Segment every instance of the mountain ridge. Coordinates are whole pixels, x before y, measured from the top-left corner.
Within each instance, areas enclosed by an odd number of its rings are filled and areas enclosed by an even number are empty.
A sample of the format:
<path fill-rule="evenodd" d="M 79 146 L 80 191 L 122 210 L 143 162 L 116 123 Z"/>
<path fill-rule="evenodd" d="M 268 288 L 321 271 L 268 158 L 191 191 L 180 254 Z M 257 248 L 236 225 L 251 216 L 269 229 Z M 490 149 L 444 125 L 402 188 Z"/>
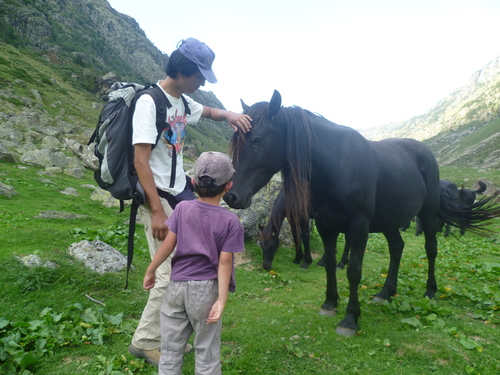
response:
<path fill-rule="evenodd" d="M 408 120 L 379 127 L 362 130 L 359 132 L 372 141 L 391 137 L 402 138 L 413 138 L 424 142 L 430 147 L 441 165 L 466 166 L 481 168 L 500 168 L 500 156 L 497 152 L 500 148 L 500 95 L 500 57 L 497 57 L 481 69 L 473 73 L 465 85 L 456 89 L 430 109 L 422 115 L 415 116 Z"/>

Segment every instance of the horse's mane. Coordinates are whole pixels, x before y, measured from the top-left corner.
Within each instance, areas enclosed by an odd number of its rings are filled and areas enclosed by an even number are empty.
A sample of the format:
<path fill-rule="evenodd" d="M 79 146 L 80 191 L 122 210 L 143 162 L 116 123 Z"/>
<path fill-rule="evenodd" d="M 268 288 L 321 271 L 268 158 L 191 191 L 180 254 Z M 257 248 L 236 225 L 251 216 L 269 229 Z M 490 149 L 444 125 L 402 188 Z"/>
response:
<path fill-rule="evenodd" d="M 273 119 L 269 119 L 269 102 L 261 102 L 255 104 L 244 112 L 252 117 L 252 129 L 272 121 L 277 126 L 282 127 L 285 137 L 287 165 L 282 170 L 284 194 L 285 198 L 286 215 L 291 225 L 295 226 L 297 234 L 300 234 L 300 220 L 309 220 L 310 202 L 311 155 L 311 139 L 312 141 L 310 118 L 314 116 L 312 113 L 297 106 L 291 107 L 282 107 Z M 231 140 L 230 148 L 233 158 L 237 161 L 240 153 L 245 144 L 249 133 L 235 132 Z"/>

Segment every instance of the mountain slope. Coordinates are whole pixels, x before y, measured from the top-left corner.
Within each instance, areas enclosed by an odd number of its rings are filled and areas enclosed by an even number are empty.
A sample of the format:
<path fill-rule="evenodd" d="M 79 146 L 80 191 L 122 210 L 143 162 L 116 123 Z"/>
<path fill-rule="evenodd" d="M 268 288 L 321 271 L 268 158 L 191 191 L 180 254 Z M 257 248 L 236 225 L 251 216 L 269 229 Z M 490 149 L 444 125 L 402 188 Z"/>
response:
<path fill-rule="evenodd" d="M 82 142 L 94 128 L 102 101 L 113 80 L 143 83 L 154 82 L 165 77 L 165 67 L 169 57 L 161 53 L 150 41 L 134 19 L 112 9 L 106 0 L 0 0 L 0 43 L 4 42 L 0 49 L 0 75 L 3 88 L 0 92 L 0 115 L 9 119 L 8 133 L 12 135 L 11 124 L 19 122 L 10 117 L 35 112 L 47 123 L 57 123 L 59 118 L 70 124 L 76 124 L 73 138 Z M 187 129 L 186 154 L 193 158 L 202 151 L 208 149 L 227 151 L 232 131 L 227 124 L 203 119 L 196 125 Z M 199 90 L 192 95 L 199 103 L 213 107 L 225 108 L 213 93 Z M 61 86 L 71 86 L 82 93 L 71 95 L 72 103 L 67 103 L 66 87 L 61 90 Z M 67 116 L 71 107 L 90 106 L 94 109 Z M 53 103 L 60 103 L 62 114 L 54 110 Z M 31 90 L 37 90 L 42 99 L 38 100 Z M 19 151 L 18 147 L 11 145 L 15 152 Z M 50 95 L 45 94 L 46 89 L 50 90 Z M 94 99 L 86 94 L 94 94 Z M 36 141 L 32 146 L 40 146 Z"/>
<path fill-rule="evenodd" d="M 496 168 L 500 167 L 500 158 L 498 152 L 500 144 L 500 124 L 498 120 L 500 116 L 500 56 L 481 69 L 473 74 L 466 85 L 457 89 L 424 114 L 416 116 L 405 122 L 365 130 L 360 132 L 369 139 L 376 140 L 392 137 L 406 137 L 424 141 L 431 147 L 441 165 L 470 166 Z"/>

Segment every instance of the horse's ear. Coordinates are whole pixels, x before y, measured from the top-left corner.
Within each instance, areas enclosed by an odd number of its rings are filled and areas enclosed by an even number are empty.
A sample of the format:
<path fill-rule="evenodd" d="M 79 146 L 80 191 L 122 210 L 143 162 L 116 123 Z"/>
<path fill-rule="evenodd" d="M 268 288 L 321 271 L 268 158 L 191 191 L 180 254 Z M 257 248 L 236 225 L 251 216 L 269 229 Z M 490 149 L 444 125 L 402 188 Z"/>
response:
<path fill-rule="evenodd" d="M 281 97 L 280 93 L 276 90 L 275 89 L 269 105 L 269 117 L 272 119 L 279 111 L 281 107 Z"/>
<path fill-rule="evenodd" d="M 243 109 L 243 111 L 247 111 L 250 107 L 244 103 L 244 102 L 241 98 L 240 101 Z"/>

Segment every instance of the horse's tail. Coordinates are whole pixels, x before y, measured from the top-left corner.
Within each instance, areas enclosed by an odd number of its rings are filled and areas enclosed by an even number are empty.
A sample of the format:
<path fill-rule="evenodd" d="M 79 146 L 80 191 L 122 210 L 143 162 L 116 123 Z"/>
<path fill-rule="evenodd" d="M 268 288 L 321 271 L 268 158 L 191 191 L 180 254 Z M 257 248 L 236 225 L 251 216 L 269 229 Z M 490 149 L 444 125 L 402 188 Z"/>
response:
<path fill-rule="evenodd" d="M 478 181 L 479 186 L 480 187 L 473 192 L 477 193 L 482 193 L 487 189 L 487 185 L 482 181 Z"/>
<path fill-rule="evenodd" d="M 481 199 L 469 206 L 470 205 L 457 204 L 456 200 L 452 200 L 441 192 L 440 197 L 440 203 L 439 218 L 442 222 L 452 226 L 468 230 L 476 234 L 485 235 L 492 234 L 495 232 L 485 227 L 491 223 L 490 220 L 495 218 L 500 217 L 500 205 L 496 204 L 495 199 L 499 193 L 489 197 Z"/>

